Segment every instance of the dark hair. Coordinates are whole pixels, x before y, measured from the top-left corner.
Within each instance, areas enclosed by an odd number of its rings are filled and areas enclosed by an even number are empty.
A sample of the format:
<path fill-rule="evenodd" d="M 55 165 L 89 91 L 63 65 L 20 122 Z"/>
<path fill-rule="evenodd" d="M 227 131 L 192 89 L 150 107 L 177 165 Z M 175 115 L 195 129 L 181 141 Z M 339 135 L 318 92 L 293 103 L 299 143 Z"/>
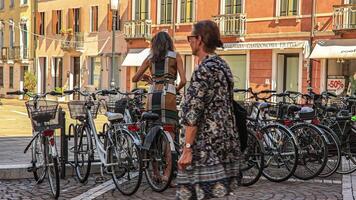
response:
<path fill-rule="evenodd" d="M 205 20 L 195 23 L 193 29 L 193 34 L 199 36 L 201 36 L 202 41 L 204 44 L 204 50 L 208 53 L 213 53 L 217 47 L 223 47 L 223 44 L 220 38 L 220 32 L 218 27 L 216 23 L 210 20 Z"/>
<path fill-rule="evenodd" d="M 170 36 L 167 32 L 162 31 L 160 32 L 159 32 L 152 38 L 151 43 L 151 55 L 152 53 L 151 61 L 154 62 L 161 61 L 166 55 L 167 51 L 173 51 L 174 49 L 173 41 L 172 40 Z"/>

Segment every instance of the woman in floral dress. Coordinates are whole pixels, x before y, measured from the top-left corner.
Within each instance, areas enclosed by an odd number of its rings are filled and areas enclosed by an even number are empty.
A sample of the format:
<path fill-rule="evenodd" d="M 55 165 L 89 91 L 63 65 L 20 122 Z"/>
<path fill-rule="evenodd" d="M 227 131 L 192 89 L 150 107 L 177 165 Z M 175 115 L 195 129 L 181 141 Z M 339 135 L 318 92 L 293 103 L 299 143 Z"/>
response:
<path fill-rule="evenodd" d="M 216 24 L 211 21 L 207 20 L 195 23 L 192 33 L 188 38 L 193 54 L 199 58 L 199 64 L 192 76 L 190 85 L 187 90 L 184 103 L 182 108 L 183 112 L 183 123 L 186 127 L 185 142 L 182 155 L 178 163 L 179 170 L 177 178 L 178 186 L 176 196 L 178 200 L 205 199 L 227 196 L 237 187 L 239 172 L 238 162 L 240 154 L 239 141 L 237 137 L 232 108 L 233 84 L 233 77 L 230 68 L 226 62 L 214 53 L 217 47 L 222 47 L 219 30 Z"/>

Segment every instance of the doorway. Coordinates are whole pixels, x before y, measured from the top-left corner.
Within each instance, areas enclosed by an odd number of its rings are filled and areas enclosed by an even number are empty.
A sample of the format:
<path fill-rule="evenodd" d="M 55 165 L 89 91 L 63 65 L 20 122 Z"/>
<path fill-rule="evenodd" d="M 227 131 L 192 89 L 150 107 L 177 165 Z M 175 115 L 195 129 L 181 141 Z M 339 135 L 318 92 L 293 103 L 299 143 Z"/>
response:
<path fill-rule="evenodd" d="M 277 92 L 282 92 L 287 90 L 290 91 L 298 91 L 299 85 L 299 54 L 278 54 L 278 58 L 277 77 Z"/>

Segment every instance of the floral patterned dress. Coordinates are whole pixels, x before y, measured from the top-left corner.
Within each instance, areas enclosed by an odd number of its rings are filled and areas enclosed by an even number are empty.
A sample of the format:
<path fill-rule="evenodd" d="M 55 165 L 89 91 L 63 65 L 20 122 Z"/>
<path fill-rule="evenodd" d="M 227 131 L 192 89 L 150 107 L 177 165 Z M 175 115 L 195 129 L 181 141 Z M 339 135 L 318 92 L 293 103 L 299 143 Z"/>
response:
<path fill-rule="evenodd" d="M 197 126 L 198 130 L 194 143 L 192 147 L 193 153 L 192 165 L 183 171 L 179 171 L 177 177 L 178 188 L 177 189 L 176 198 L 180 200 L 206 199 L 226 196 L 237 187 L 237 179 L 239 176 L 239 162 L 240 151 L 239 142 L 236 129 L 234 125 L 234 116 L 232 112 L 232 101 L 231 96 L 233 93 L 233 77 L 228 64 L 217 55 L 210 55 L 205 58 L 194 72 L 191 79 L 191 83 L 188 89 L 183 106 L 182 105 L 183 115 L 182 120 L 184 125 Z"/>

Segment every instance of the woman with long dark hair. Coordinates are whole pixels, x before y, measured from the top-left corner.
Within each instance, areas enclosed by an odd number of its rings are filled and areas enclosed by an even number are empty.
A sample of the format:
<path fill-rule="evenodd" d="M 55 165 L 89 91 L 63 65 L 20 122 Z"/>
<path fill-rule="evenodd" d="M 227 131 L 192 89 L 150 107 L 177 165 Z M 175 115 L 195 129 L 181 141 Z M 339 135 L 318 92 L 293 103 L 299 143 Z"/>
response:
<path fill-rule="evenodd" d="M 152 38 L 151 45 L 151 52 L 147 59 L 144 62 L 132 79 L 133 82 L 138 82 L 140 79 L 151 83 L 148 94 L 146 107 L 147 111 L 159 114 L 161 118 L 162 123 L 176 126 L 178 121 L 178 117 L 176 105 L 176 92 L 183 88 L 186 83 L 186 79 L 181 56 L 176 52 L 174 50 L 173 42 L 168 33 L 163 31 L 158 33 Z M 166 179 L 170 172 L 166 170 L 162 178 L 164 180 Z M 177 73 L 179 73 L 180 81 L 176 87 L 175 83 L 177 79 Z M 171 157 L 166 159 L 168 160 L 168 165 L 172 166 L 172 159 Z M 151 77 L 144 72 L 149 69 Z M 172 138 L 175 138 L 175 133 L 171 133 Z M 169 170 L 171 167 L 167 167 Z"/>

